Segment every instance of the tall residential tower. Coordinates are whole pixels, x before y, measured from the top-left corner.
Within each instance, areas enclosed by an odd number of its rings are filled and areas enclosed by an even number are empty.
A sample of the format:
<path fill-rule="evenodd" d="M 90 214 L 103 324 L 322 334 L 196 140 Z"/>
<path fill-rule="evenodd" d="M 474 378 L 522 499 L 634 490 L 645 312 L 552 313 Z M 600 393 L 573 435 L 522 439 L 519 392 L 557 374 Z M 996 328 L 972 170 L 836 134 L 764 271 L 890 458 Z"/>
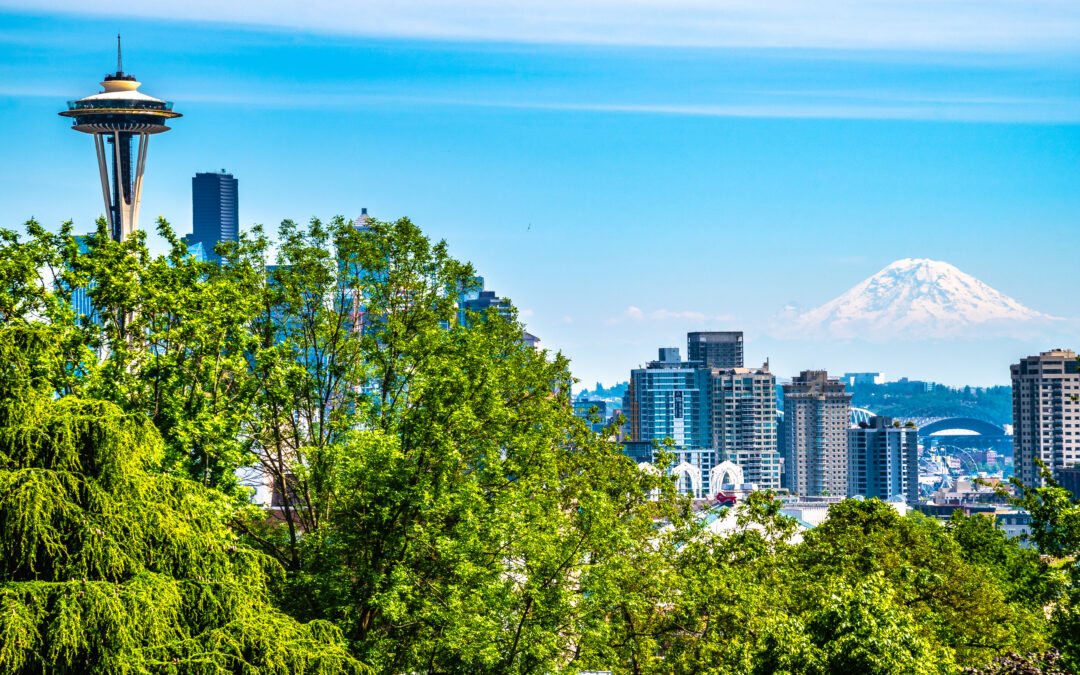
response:
<path fill-rule="evenodd" d="M 758 489 L 780 489 L 780 457 L 777 450 L 775 377 L 766 365 L 761 368 L 709 368 L 711 389 L 711 423 L 712 447 L 716 453 L 716 463 L 731 462 L 742 470 L 745 481 L 756 485 Z"/>
<path fill-rule="evenodd" d="M 709 368 L 738 368 L 744 366 L 743 339 L 743 333 L 739 331 L 711 331 L 707 332 L 691 332 L 687 334 L 688 352 L 688 360 L 699 362 Z"/>
<path fill-rule="evenodd" d="M 1080 363 L 1072 350 L 1058 349 L 1022 359 L 1019 364 L 1011 365 L 1013 403 L 1014 449 L 1014 475 L 1028 485 L 1043 485 L 1035 459 L 1039 459 L 1056 475 L 1060 469 L 1080 464 Z"/>
<path fill-rule="evenodd" d="M 672 450 L 682 462 L 686 462 L 695 467 L 698 479 L 693 487 L 694 497 L 705 497 L 715 454 L 709 449 L 708 418 L 709 372 L 696 364 L 681 361 L 678 347 L 659 348 L 659 359 L 647 363 L 645 367 L 632 370 L 624 410 L 627 420 L 629 440 L 636 442 L 642 460 L 652 453 L 644 450 L 653 441 L 672 440 Z M 679 487 L 689 490 L 692 486 L 688 483 Z"/>
<path fill-rule="evenodd" d="M 820 495 L 845 496 L 848 488 L 848 432 L 852 397 L 841 381 L 829 378 L 826 371 L 804 371 L 789 384 L 784 384 L 784 469 L 786 486 L 794 493 L 802 495 Z"/>
<path fill-rule="evenodd" d="M 107 217 L 113 239 L 121 242 L 137 229 L 139 207 L 149 136 L 167 131 L 166 120 L 182 116 L 172 110 L 172 103 L 138 92 L 140 84 L 132 75 L 123 73 L 118 36 L 116 73 L 105 76 L 102 86 L 105 91 L 68 103 L 68 109 L 58 114 L 73 119 L 73 130 L 93 135 Z"/>

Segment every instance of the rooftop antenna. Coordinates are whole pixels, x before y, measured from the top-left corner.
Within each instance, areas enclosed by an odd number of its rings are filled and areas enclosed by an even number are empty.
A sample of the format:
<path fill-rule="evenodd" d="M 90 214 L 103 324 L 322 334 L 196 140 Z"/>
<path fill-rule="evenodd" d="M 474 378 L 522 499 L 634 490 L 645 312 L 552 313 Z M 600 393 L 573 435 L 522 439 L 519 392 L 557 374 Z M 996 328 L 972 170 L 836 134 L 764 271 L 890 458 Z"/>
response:
<path fill-rule="evenodd" d="M 123 70 L 122 69 L 121 46 L 121 36 L 118 32 L 117 39 L 117 74 L 122 74 Z"/>

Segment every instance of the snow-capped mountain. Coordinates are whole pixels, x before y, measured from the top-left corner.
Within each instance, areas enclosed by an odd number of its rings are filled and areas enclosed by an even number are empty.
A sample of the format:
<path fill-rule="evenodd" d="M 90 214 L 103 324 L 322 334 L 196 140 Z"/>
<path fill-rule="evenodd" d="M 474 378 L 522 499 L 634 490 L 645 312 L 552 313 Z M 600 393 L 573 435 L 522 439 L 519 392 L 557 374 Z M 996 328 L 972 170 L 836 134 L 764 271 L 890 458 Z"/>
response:
<path fill-rule="evenodd" d="M 792 333 L 807 336 L 816 334 L 842 338 L 863 338 L 873 340 L 968 337 L 1003 337 L 1031 333 L 1058 319 L 1023 306 L 1012 298 L 992 288 L 948 263 L 926 259 L 909 258 L 896 261 L 828 303 L 795 317 L 788 327 Z"/>

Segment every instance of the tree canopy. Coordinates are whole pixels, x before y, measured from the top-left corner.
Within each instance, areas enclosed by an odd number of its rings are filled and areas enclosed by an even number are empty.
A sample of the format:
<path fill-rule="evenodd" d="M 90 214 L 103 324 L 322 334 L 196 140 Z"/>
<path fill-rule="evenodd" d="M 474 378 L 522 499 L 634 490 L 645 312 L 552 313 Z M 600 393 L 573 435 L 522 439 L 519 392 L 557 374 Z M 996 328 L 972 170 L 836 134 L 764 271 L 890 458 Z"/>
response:
<path fill-rule="evenodd" d="M 715 534 L 709 523 L 727 513 L 693 504 L 664 473 L 673 456 L 660 451 L 657 471 L 640 471 L 612 438 L 574 415 L 567 358 L 527 346 L 512 306 L 475 314 L 461 310 L 458 299 L 476 289 L 476 272 L 408 221 L 353 223 L 338 219 L 282 224 L 275 243 L 258 228 L 219 248 L 220 263 L 196 261 L 164 220 L 157 226 L 170 251 L 151 256 L 142 233 L 116 244 L 103 229 L 83 239 L 29 222 L 26 238 L 0 231 L 0 447 L 0 668 L 18 672 L 226 672 L 539 673 L 602 670 L 631 673 L 943 673 L 985 666 L 1009 653 L 1051 653 L 1075 668 L 1076 568 L 1052 566 L 979 516 L 940 522 L 872 500 L 840 502 L 819 527 L 803 532 L 769 493 L 754 493 L 735 509 L 739 526 L 731 534 Z M 1075 504 L 1058 492 L 1029 492 L 1025 503 L 1035 516 L 1035 544 L 1060 557 L 1076 556 Z M 88 315 L 73 311 L 75 299 L 89 303 Z M 273 499 L 259 504 L 253 485 Z"/>
<path fill-rule="evenodd" d="M 189 480 L 162 472 L 163 447 L 158 432 L 144 417 L 127 415 L 113 403 L 74 396 L 55 397 L 55 383 L 68 365 L 60 358 L 58 333 L 39 326 L 0 328 L 0 481 L 0 670 L 7 673 L 364 673 L 345 647 L 339 631 L 326 621 L 301 624 L 271 606 L 271 592 L 281 581 L 281 570 L 270 559 L 247 546 L 226 526 L 228 508 L 221 495 Z"/>

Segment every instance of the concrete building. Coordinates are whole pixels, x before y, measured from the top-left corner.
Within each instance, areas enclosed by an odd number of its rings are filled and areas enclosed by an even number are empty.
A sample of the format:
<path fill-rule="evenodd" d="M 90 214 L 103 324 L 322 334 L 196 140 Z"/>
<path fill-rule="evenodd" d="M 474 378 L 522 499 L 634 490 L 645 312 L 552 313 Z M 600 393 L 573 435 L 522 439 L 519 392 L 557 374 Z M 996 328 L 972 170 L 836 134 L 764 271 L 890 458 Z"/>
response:
<path fill-rule="evenodd" d="M 632 370 L 627 395 L 628 403 L 633 412 L 628 416 L 629 434 L 632 441 L 647 441 L 671 438 L 676 447 L 708 447 L 707 418 L 708 373 L 693 363 L 681 361 L 678 348 L 659 348 L 659 359 L 647 363 L 645 367 Z"/>
<path fill-rule="evenodd" d="M 1073 350 L 1057 349 L 1021 359 L 1020 363 L 1011 366 L 1013 403 L 1014 453 L 1014 475 L 1028 485 L 1044 485 L 1034 459 L 1039 458 L 1055 475 L 1065 468 L 1080 464 L 1080 365 Z"/>
<path fill-rule="evenodd" d="M 739 331 L 713 331 L 709 332 L 690 332 L 687 337 L 688 347 L 688 360 L 698 362 L 709 368 L 739 368 L 744 366 L 743 341 L 743 333 Z"/>
<path fill-rule="evenodd" d="M 95 309 L 90 294 L 97 285 L 92 281 L 85 286 L 77 287 L 71 290 L 70 304 L 76 316 L 86 317 L 91 324 L 100 324 L 100 315 Z M 89 235 L 74 236 L 80 256 L 86 256 L 90 249 L 90 240 Z M 60 286 L 70 289 L 61 279 Z"/>
<path fill-rule="evenodd" d="M 716 463 L 731 462 L 740 468 L 747 483 L 755 484 L 758 489 L 780 489 L 780 459 L 777 449 L 777 426 L 775 376 L 770 373 L 767 364 L 761 368 L 712 368 L 707 371 L 710 376 L 710 396 L 711 446 L 716 451 Z"/>
<path fill-rule="evenodd" d="M 482 314 L 492 309 L 504 317 L 510 317 L 510 302 L 498 296 L 495 291 L 485 290 L 484 277 L 474 277 L 474 287 L 463 291 L 459 295 L 459 322 L 464 324 L 468 323 L 468 312 Z"/>
<path fill-rule="evenodd" d="M 849 372 L 844 374 L 841 379 L 848 387 L 880 385 L 885 383 L 884 375 L 878 372 Z"/>
<path fill-rule="evenodd" d="M 490 309 L 495 309 L 499 314 L 508 315 L 510 306 L 508 301 L 500 297 L 493 291 L 485 290 L 481 290 L 476 298 L 465 301 L 461 303 L 461 308 L 472 312 L 483 313 Z"/>
<path fill-rule="evenodd" d="M 200 244 L 208 260 L 218 260 L 213 248 L 220 242 L 237 242 L 239 230 L 238 209 L 238 180 L 223 169 L 218 173 L 197 173 L 192 179 L 192 215 L 193 231 L 183 239 L 190 245 Z"/>
<path fill-rule="evenodd" d="M 1031 533 L 1031 516 L 1028 512 L 1018 509 L 1002 509 L 994 513 L 996 527 L 1004 532 L 1007 537 L 1012 538 L 1028 537 Z M 1033 542 L 1024 538 L 1020 543 L 1021 547 L 1029 548 L 1033 547 Z"/>
<path fill-rule="evenodd" d="M 846 391 L 844 382 L 829 378 L 826 371 L 804 371 L 789 384 L 783 384 L 784 408 L 784 437 L 783 441 L 784 455 L 785 486 L 794 493 L 801 495 L 826 495 L 845 496 L 848 489 L 848 434 L 852 395 Z"/>
<path fill-rule="evenodd" d="M 848 478 L 847 495 L 852 496 L 860 495 L 869 498 L 876 498 L 885 501 L 899 497 L 914 506 L 919 501 L 917 444 L 919 430 L 913 425 L 899 426 L 891 417 L 872 417 L 869 422 L 848 430 Z"/>
<path fill-rule="evenodd" d="M 495 291 L 486 290 L 483 277 L 474 277 L 474 283 L 472 287 L 459 293 L 458 302 L 458 322 L 464 326 L 468 326 L 476 318 L 483 319 L 489 310 L 508 320 L 512 318 L 512 306 L 509 300 L 498 296 Z M 541 341 L 539 337 L 523 330 L 521 334 L 521 342 L 533 349 L 539 350 Z M 367 210 L 364 209 L 364 217 L 366 223 Z"/>

